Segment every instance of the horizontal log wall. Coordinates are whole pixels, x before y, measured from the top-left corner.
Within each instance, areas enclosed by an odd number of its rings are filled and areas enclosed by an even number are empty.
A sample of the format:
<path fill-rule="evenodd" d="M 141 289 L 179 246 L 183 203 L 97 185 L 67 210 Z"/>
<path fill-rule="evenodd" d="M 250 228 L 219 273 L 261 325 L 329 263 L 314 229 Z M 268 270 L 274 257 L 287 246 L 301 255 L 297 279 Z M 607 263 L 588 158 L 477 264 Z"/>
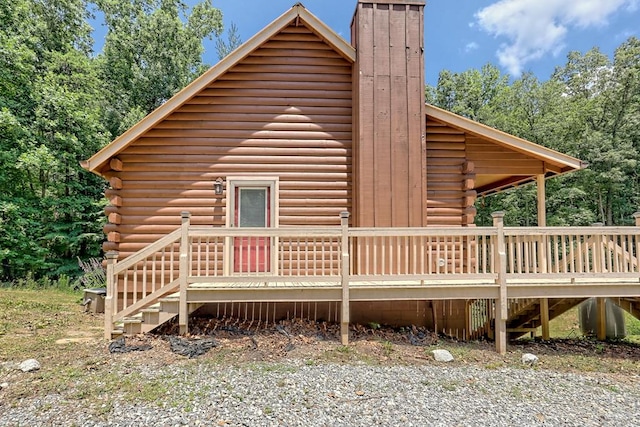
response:
<path fill-rule="evenodd" d="M 104 228 L 109 237 L 104 249 L 119 250 L 122 259 L 180 226 L 180 211 L 190 211 L 192 224 L 224 226 L 227 195 L 215 196 L 213 186 L 215 178 L 234 176 L 279 176 L 279 217 L 281 226 L 340 225 L 339 212 L 352 209 L 352 65 L 302 23 L 298 27 L 294 22 L 235 66 L 120 153 L 106 173 L 113 185 L 106 195 L 111 202 L 105 211 L 111 222 Z"/>
<path fill-rule="evenodd" d="M 427 224 L 431 226 L 453 226 L 460 225 L 465 226 L 473 224 L 476 212 L 473 206 L 476 200 L 474 163 L 467 158 L 467 137 L 465 133 L 437 121 L 428 118 L 426 126 L 427 168 Z"/>

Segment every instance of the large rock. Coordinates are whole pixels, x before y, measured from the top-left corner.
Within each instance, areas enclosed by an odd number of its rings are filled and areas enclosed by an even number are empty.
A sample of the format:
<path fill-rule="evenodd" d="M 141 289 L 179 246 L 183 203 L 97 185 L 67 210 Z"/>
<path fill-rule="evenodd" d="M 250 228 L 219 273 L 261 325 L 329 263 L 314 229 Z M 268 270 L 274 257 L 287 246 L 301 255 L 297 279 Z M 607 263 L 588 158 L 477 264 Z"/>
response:
<path fill-rule="evenodd" d="M 432 351 L 433 356 L 436 361 L 441 362 L 450 362 L 454 360 L 454 359 L 450 352 L 446 350 L 441 349 L 437 349 Z"/>
<path fill-rule="evenodd" d="M 37 360 L 33 359 L 29 359 L 24 361 L 19 365 L 19 369 L 24 372 L 29 372 L 36 371 L 40 369 L 40 364 Z"/>
<path fill-rule="evenodd" d="M 535 365 L 538 361 L 539 360 L 537 356 L 533 354 L 529 353 L 524 353 L 522 356 L 522 363 L 530 366 Z"/>

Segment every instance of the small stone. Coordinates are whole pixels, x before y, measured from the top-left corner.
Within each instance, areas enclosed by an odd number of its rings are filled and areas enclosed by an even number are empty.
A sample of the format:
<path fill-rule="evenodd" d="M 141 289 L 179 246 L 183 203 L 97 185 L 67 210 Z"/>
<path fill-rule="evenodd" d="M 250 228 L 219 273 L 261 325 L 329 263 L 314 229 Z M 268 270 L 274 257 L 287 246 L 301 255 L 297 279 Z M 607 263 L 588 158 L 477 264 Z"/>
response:
<path fill-rule="evenodd" d="M 537 356 L 533 354 L 529 353 L 526 353 L 522 355 L 522 363 L 530 366 L 535 365 L 538 361 L 539 360 Z"/>
<path fill-rule="evenodd" d="M 432 351 L 433 356 L 436 361 L 441 362 L 450 362 L 454 360 L 454 358 L 449 351 L 440 349 L 438 349 Z"/>
<path fill-rule="evenodd" d="M 2 382 L 4 383 L 0 383 L 0 390 L 4 389 L 9 387 L 9 384 L 6 382 Z"/>
<path fill-rule="evenodd" d="M 36 371 L 40 369 L 40 364 L 37 360 L 33 359 L 27 359 L 20 364 L 18 368 L 22 371 L 25 372 L 29 372 Z"/>

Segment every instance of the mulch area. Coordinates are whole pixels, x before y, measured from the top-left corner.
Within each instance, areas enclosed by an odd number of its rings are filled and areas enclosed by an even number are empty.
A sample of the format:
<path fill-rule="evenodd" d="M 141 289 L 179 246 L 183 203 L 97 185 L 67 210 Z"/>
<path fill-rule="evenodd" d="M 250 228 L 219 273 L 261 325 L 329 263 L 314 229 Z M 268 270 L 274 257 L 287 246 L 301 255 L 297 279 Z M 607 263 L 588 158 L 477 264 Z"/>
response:
<path fill-rule="evenodd" d="M 584 338 L 543 340 L 538 339 L 514 341 L 510 343 L 507 355 L 496 354 L 494 343 L 486 340 L 463 343 L 420 327 L 413 326 L 397 328 L 374 324 L 349 326 L 350 343 L 347 348 L 340 345 L 340 324 L 297 319 L 269 322 L 251 322 L 233 318 L 219 319 L 197 317 L 190 319 L 190 334 L 185 337 L 179 335 L 177 321 L 169 322 L 153 333 L 126 338 L 126 346 L 151 346 L 154 354 L 144 355 L 136 351 L 127 357 L 140 358 L 161 363 L 171 363 L 185 357 L 198 357 L 213 358 L 223 363 L 235 363 L 260 361 L 275 362 L 292 359 L 311 361 L 362 361 L 375 364 L 420 364 L 433 360 L 430 351 L 435 348 L 443 348 L 454 352 L 457 363 L 476 365 L 481 367 L 520 366 L 521 353 L 533 353 L 542 358 L 541 365 L 547 369 L 570 370 L 591 369 L 602 372 L 627 372 L 640 378 L 640 345 L 622 341 L 601 342 Z M 582 365 L 580 360 L 588 360 L 601 366 Z"/>

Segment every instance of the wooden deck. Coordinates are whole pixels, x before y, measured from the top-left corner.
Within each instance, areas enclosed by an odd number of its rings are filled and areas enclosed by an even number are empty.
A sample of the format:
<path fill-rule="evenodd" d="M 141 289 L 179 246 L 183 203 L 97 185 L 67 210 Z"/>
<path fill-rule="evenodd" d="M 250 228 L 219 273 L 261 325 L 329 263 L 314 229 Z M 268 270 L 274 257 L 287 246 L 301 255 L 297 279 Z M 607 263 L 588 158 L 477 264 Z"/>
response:
<path fill-rule="evenodd" d="M 111 336 L 113 325 L 152 307 L 165 296 L 178 292 L 179 324 L 183 333 L 188 332 L 188 312 L 205 303 L 240 302 L 339 302 L 343 342 L 348 342 L 349 304 L 358 301 L 457 300 L 492 302 L 483 304 L 485 314 L 477 320 L 468 319 L 469 328 L 485 328 L 488 321 L 495 325 L 494 332 L 498 351 L 505 351 L 509 316 L 526 301 L 537 300 L 599 297 L 640 298 L 640 224 L 634 227 L 562 227 L 517 228 L 503 227 L 501 214 L 494 215 L 494 227 L 406 228 L 348 228 L 348 215 L 343 216 L 341 227 L 287 228 L 219 228 L 191 226 L 185 212 L 182 227 L 117 264 L 115 252 L 108 255 L 108 291 L 106 305 L 105 335 Z M 234 263 L 234 258 L 245 256 L 252 250 L 248 263 Z M 255 247 L 236 244 L 249 238 Z"/>

